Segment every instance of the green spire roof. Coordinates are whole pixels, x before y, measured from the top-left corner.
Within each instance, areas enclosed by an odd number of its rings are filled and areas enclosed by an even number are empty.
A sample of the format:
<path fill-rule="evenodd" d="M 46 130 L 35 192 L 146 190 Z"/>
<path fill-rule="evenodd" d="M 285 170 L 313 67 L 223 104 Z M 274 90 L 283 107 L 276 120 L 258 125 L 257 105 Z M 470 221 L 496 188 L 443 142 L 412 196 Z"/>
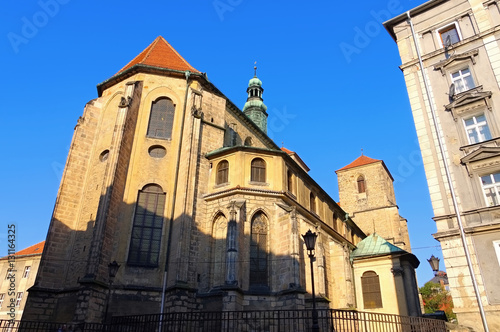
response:
<path fill-rule="evenodd" d="M 265 133 L 267 133 L 267 112 L 266 114 L 267 106 L 263 102 L 262 94 L 264 90 L 262 87 L 262 81 L 257 77 L 256 72 L 257 68 L 255 65 L 254 70 L 255 70 L 254 77 L 249 80 L 248 88 L 247 89 L 248 97 L 246 102 L 242 109 L 245 115 Z"/>
<path fill-rule="evenodd" d="M 248 87 L 259 86 L 259 87 L 262 86 L 262 81 L 258 78 L 256 77 L 258 76 L 255 76 L 249 80 L 249 82 Z"/>
<path fill-rule="evenodd" d="M 378 256 L 390 254 L 395 253 L 409 253 L 404 250 L 390 243 L 375 233 L 370 235 L 357 244 L 357 248 L 352 252 L 350 256 L 351 260 L 362 257 L 373 256 Z"/>

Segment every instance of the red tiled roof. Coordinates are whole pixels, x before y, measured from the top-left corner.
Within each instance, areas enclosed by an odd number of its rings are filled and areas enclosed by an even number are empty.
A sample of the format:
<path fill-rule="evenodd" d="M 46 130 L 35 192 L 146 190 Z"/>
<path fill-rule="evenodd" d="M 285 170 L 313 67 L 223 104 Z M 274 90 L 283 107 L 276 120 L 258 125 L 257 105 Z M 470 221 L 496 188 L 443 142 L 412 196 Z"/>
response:
<path fill-rule="evenodd" d="M 291 154 L 294 153 L 294 152 L 287 149 L 283 147 L 281 147 L 281 150 L 287 153 L 287 154 Z"/>
<path fill-rule="evenodd" d="M 21 250 L 15 253 L 16 256 L 27 255 L 40 254 L 41 256 L 44 247 L 45 241 L 41 241 L 43 242 L 38 243 L 27 248 Z"/>
<path fill-rule="evenodd" d="M 381 161 L 376 159 L 370 158 L 366 156 L 363 155 L 359 157 L 351 163 L 336 171 L 336 172 L 352 168 L 369 164 Z"/>
<path fill-rule="evenodd" d="M 183 71 L 190 70 L 188 71 L 199 73 L 199 71 L 194 68 L 161 36 L 158 36 L 151 44 L 130 62 L 117 73 L 118 74 L 128 69 L 137 64 L 147 65 L 150 66 Z"/>

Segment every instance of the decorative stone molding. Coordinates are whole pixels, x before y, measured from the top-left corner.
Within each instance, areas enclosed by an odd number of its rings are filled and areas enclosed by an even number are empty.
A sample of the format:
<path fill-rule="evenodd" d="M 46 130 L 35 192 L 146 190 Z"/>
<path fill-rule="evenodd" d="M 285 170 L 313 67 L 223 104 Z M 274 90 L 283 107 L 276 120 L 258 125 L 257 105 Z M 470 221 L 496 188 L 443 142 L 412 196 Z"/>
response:
<path fill-rule="evenodd" d="M 124 97 L 122 96 L 118 107 L 120 108 L 124 108 L 129 107 L 130 103 L 131 103 L 132 99 L 129 95 L 129 97 Z"/>
<path fill-rule="evenodd" d="M 451 55 L 448 59 L 444 60 L 441 61 L 434 66 L 434 70 L 440 70 L 443 77 L 446 73 L 446 67 L 458 61 L 466 60 L 470 60 L 474 66 L 476 62 L 475 58 L 478 54 L 480 52 L 476 49 L 464 53 Z"/>
<path fill-rule="evenodd" d="M 471 177 L 475 174 L 482 171 L 482 170 L 500 167 L 500 147 L 497 146 L 495 147 L 480 146 L 479 148 L 472 152 L 467 155 L 461 159 L 461 163 L 465 165 L 469 175 Z M 498 144 L 495 140 L 493 142 Z"/>
<path fill-rule="evenodd" d="M 475 88 L 458 94 L 453 96 L 453 101 L 449 104 L 445 106 L 445 110 L 451 112 L 453 117 L 454 121 L 457 121 L 458 117 L 471 112 L 476 112 L 480 109 L 485 108 L 492 112 L 492 108 L 490 100 L 492 93 L 491 91 L 482 92 L 482 85 Z"/>
<path fill-rule="evenodd" d="M 393 267 L 395 268 L 391 268 L 391 272 L 392 272 L 394 276 L 402 276 L 404 275 L 404 271 L 402 267 Z"/>

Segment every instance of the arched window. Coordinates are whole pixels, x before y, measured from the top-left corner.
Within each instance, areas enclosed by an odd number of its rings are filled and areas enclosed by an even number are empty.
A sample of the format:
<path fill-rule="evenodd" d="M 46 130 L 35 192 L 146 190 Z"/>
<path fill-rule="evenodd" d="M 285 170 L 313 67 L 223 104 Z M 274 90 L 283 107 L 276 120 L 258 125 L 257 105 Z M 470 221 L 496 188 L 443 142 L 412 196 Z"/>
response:
<path fill-rule="evenodd" d="M 366 189 L 366 185 L 364 177 L 361 175 L 360 175 L 357 180 L 358 192 L 359 193 L 365 193 Z"/>
<path fill-rule="evenodd" d="M 212 286 L 219 286 L 224 284 L 225 277 L 226 263 L 226 243 L 227 229 L 228 223 L 226 218 L 223 214 L 219 214 L 214 220 L 212 238 L 213 244 L 212 248 L 213 252 L 212 254 L 213 260 Z"/>
<path fill-rule="evenodd" d="M 290 193 L 294 193 L 293 178 L 293 174 L 289 169 L 287 172 L 287 189 Z"/>
<path fill-rule="evenodd" d="M 268 287 L 268 264 L 267 245 L 268 227 L 267 218 L 263 212 L 257 212 L 252 219 L 251 228 L 250 258 L 250 272 L 249 281 L 250 287 Z"/>
<path fill-rule="evenodd" d="M 128 261 L 129 265 L 135 265 L 153 267 L 159 266 L 158 265 L 163 222 L 163 215 L 165 204 L 165 199 L 166 195 L 160 186 L 155 184 L 148 184 L 138 194 L 137 202 L 134 217 L 129 254 Z"/>
<path fill-rule="evenodd" d="M 224 160 L 220 162 L 219 163 L 217 167 L 217 175 L 216 182 L 217 186 L 219 184 L 227 183 L 228 181 L 229 164 L 228 161 Z"/>
<path fill-rule="evenodd" d="M 382 308 L 382 302 L 380 286 L 379 277 L 374 271 L 367 271 L 362 274 L 361 280 L 362 290 L 363 296 L 364 308 L 367 309 Z"/>
<path fill-rule="evenodd" d="M 266 164 L 264 160 L 260 158 L 256 158 L 252 160 L 251 165 L 251 181 L 256 182 L 266 182 Z"/>
<path fill-rule="evenodd" d="M 170 98 L 162 97 L 153 102 L 152 104 L 148 127 L 147 136 L 150 137 L 168 139 L 172 138 L 172 130 L 175 112 L 175 106 Z"/>
<path fill-rule="evenodd" d="M 310 196 L 310 211 L 314 213 L 316 213 L 316 198 L 315 196 L 311 191 Z"/>

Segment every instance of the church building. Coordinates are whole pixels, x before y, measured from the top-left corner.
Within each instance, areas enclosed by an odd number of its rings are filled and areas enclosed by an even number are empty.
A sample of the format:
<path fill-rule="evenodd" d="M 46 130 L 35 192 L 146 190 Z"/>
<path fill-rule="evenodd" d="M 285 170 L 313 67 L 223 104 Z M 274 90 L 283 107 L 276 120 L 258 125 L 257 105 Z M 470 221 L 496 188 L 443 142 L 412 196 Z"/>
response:
<path fill-rule="evenodd" d="M 390 173 L 382 161 L 362 156 L 362 164 L 338 170 L 341 207 L 308 174 L 309 168 L 296 153 L 276 145 L 267 135 L 267 113 L 263 98 L 262 82 L 256 75 L 250 79 L 247 89 L 248 99 L 241 110 L 210 82 L 205 74 L 192 67 L 164 38 L 160 37 L 112 77 L 98 85 L 98 98 L 88 102 L 76 125 L 35 284 L 30 288 L 23 320 L 67 322 L 101 322 L 112 316 L 135 315 L 182 311 L 224 311 L 310 308 L 312 288 L 309 260 L 302 236 L 309 230 L 318 235 L 315 249 L 314 276 L 316 295 L 320 308 L 352 309 L 419 316 L 418 305 L 413 296 L 417 288 L 414 269 L 420 264 L 410 250 L 406 221 L 397 212 Z M 119 266 L 114 278 L 107 273 L 110 265 Z"/>

